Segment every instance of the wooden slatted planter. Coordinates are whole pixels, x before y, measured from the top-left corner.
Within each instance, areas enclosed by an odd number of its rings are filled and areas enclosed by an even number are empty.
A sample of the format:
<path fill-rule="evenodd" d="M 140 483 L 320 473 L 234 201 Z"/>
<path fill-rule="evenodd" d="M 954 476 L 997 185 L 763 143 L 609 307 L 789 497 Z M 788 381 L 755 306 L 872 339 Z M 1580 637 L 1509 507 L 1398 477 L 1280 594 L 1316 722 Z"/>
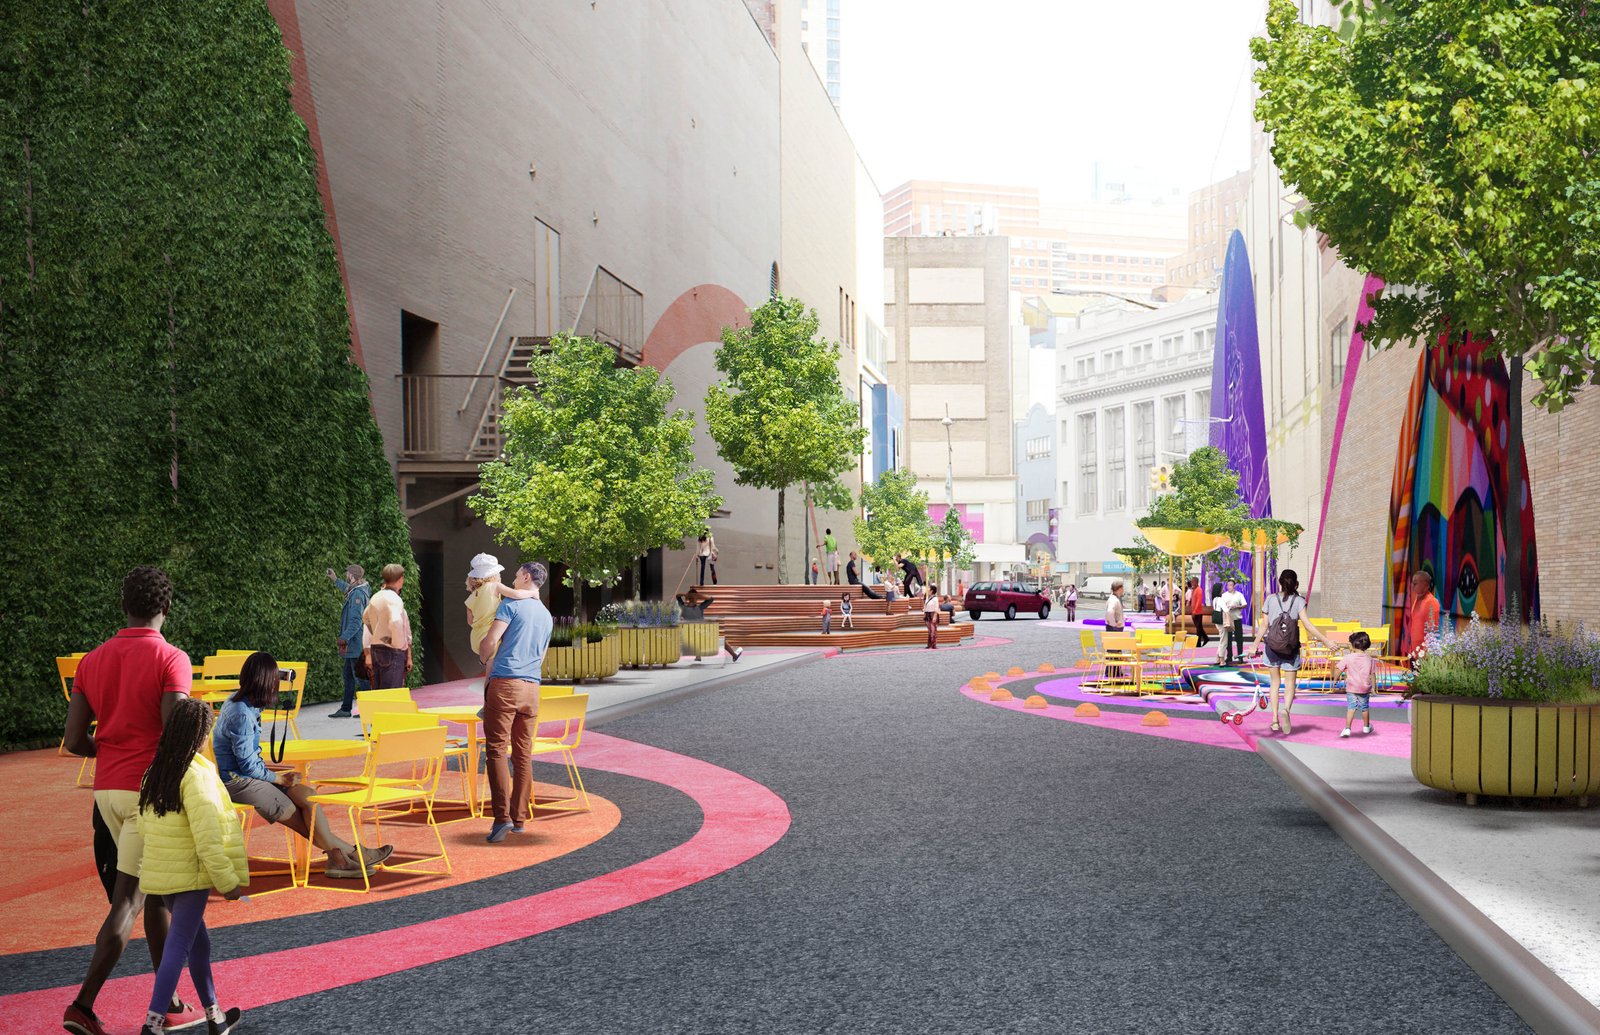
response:
<path fill-rule="evenodd" d="M 1417 780 L 1433 788 L 1465 794 L 1470 805 L 1481 795 L 1527 798 L 1577 798 L 1582 806 L 1600 790 L 1600 704 L 1578 705 L 1468 697 L 1420 695 L 1412 699 L 1412 770 Z"/>

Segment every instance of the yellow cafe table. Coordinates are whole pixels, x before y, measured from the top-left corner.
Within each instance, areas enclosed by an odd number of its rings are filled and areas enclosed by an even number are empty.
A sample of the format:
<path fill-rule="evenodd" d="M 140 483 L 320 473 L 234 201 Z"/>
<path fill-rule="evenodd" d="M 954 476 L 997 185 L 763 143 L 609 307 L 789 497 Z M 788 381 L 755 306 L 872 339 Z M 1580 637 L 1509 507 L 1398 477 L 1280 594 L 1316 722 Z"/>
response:
<path fill-rule="evenodd" d="M 481 817 L 483 813 L 483 799 L 479 789 L 480 738 L 479 727 L 483 721 L 479 714 L 479 707 L 470 705 L 451 705 L 419 708 L 417 714 L 430 716 L 465 727 L 465 745 L 466 749 L 465 770 L 467 777 L 464 782 L 469 797 L 459 804 L 465 805 L 470 817 Z M 451 804 L 447 799 L 440 799 L 437 804 Z"/>

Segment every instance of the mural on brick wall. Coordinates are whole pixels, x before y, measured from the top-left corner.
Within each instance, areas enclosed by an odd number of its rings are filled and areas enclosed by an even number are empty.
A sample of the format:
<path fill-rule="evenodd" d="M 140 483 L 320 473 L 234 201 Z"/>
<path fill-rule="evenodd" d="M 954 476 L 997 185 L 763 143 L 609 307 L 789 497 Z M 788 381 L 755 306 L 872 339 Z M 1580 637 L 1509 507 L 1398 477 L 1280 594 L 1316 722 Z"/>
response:
<path fill-rule="evenodd" d="M 1519 502 L 1527 561 L 1507 573 L 1503 520 L 1507 503 L 1507 370 L 1502 360 L 1486 355 L 1486 342 L 1468 335 L 1453 341 L 1442 338 L 1437 348 L 1421 349 L 1401 429 L 1392 485 L 1384 605 L 1387 620 L 1398 620 L 1408 574 L 1422 568 L 1432 573 L 1442 612 L 1464 620 L 1475 612 L 1484 619 L 1497 619 L 1513 592 L 1532 616 L 1539 614 L 1536 543 L 1531 493 L 1525 481 Z"/>

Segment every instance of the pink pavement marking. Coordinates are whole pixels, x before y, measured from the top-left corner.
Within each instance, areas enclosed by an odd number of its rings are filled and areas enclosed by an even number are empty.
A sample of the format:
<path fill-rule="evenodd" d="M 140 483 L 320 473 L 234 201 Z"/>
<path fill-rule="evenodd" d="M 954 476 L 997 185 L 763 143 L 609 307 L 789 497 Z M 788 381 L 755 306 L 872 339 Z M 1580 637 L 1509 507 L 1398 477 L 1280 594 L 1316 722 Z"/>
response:
<path fill-rule="evenodd" d="M 1215 747 L 1255 751 L 1258 738 L 1264 737 L 1395 758 L 1410 757 L 1410 725 L 1394 722 L 1375 722 L 1373 734 L 1360 734 L 1359 716 L 1349 738 L 1339 738 L 1344 717 L 1294 713 L 1292 734 L 1272 733 L 1268 714 L 1260 709 L 1247 714 L 1241 727 L 1214 719 L 1218 710 L 1243 710 L 1249 706 L 1249 693 L 1218 692 L 1212 695 L 1209 706 L 1188 702 L 1088 694 L 1077 689 L 1082 676 L 1067 672 L 1031 690 L 1017 688 L 1011 701 L 991 701 L 988 694 L 974 691 L 966 684 L 960 688 L 964 695 L 992 706 L 1072 722 Z M 1042 709 L 1025 709 L 1023 698 L 1046 687 L 1052 695 L 1093 703 L 1113 703 L 1164 712 L 1170 720 L 1169 726 L 1142 726 L 1143 713 L 1103 710 L 1098 717 L 1077 717 L 1072 706 L 1049 703 Z M 989 681 L 995 687 L 1052 674 L 1036 671 Z M 1343 702 L 1334 695 L 1318 695 L 1312 699 L 1323 704 Z M 1301 695 L 1298 700 L 1304 704 L 1308 697 Z"/>

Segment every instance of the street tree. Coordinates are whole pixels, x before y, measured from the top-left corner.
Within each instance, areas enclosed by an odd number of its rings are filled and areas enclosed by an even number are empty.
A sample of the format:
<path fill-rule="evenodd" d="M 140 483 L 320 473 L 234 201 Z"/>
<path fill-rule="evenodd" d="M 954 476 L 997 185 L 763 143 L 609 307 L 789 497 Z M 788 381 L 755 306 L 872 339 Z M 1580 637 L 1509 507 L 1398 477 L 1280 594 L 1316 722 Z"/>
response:
<path fill-rule="evenodd" d="M 853 530 L 859 547 L 864 554 L 878 564 L 885 564 L 897 553 L 921 558 L 935 549 L 937 530 L 928 516 L 928 494 L 917 488 L 917 478 L 912 472 L 900 469 L 885 472 L 875 483 L 863 486 L 859 497 L 863 516 L 854 519 Z"/>
<path fill-rule="evenodd" d="M 813 497 L 821 501 L 849 498 L 838 478 L 858 464 L 865 430 L 860 426 L 858 411 L 845 395 L 838 378 L 839 344 L 818 337 L 818 316 L 797 299 L 776 295 L 751 312 L 748 327 L 724 327 L 715 366 L 724 379 L 709 388 L 704 405 L 708 428 L 722 458 L 733 467 L 738 484 L 778 490 L 778 580 L 788 583 L 785 496 L 790 486 L 805 483 Z"/>
<path fill-rule="evenodd" d="M 1222 449 L 1206 445 L 1172 465 L 1169 477 L 1170 490 L 1156 495 L 1147 514 L 1135 521 L 1136 527 L 1197 530 L 1227 536 L 1233 549 L 1212 555 L 1209 563 L 1216 568 L 1216 577 L 1231 581 L 1245 578 L 1238 564 L 1257 541 L 1271 544 L 1274 551 L 1279 542 L 1295 545 L 1303 529 L 1299 524 L 1269 517 L 1253 518 L 1239 491 L 1239 477 Z"/>
<path fill-rule="evenodd" d="M 960 512 L 953 506 L 947 509 L 942 519 L 934 528 L 934 552 L 942 558 L 946 565 L 946 590 L 951 592 L 950 577 L 951 569 L 964 569 L 971 566 L 976 557 L 975 542 L 971 534 L 962 523 Z"/>
<path fill-rule="evenodd" d="M 618 368 L 613 348 L 589 338 L 562 333 L 529 363 L 536 388 L 519 387 L 507 392 L 502 420 L 505 437 L 501 458 L 481 465 L 481 491 L 468 500 L 469 507 L 526 556 L 551 559 L 567 566 L 565 581 L 581 596 L 583 585 L 613 585 L 628 566 L 652 548 L 680 544 L 686 537 L 703 533 L 709 516 L 721 503 L 710 471 L 695 465 L 692 416 L 682 410 L 668 410 L 675 391 L 654 368 Z"/>
<path fill-rule="evenodd" d="M 1363 331 L 1368 341 L 1434 343 L 1448 334 L 1492 335 L 1491 350 L 1507 361 L 1510 391 L 1507 413 L 1508 499 L 1517 500 L 1526 491 L 1522 444 L 1524 370 L 1540 383 L 1533 402 L 1555 413 L 1600 376 L 1600 115 L 1600 11 L 1584 0 L 1417 0 L 1344 4 L 1345 23 L 1339 30 L 1302 24 L 1291 0 L 1272 0 L 1265 37 L 1251 41 L 1260 93 L 1255 114 L 1272 136 L 1272 154 L 1285 179 L 1305 200 L 1296 218 L 1323 233 L 1348 264 L 1407 289 L 1382 292 Z M 1508 566 L 1525 556 L 1520 509 L 1512 504 L 1503 512 Z"/>

